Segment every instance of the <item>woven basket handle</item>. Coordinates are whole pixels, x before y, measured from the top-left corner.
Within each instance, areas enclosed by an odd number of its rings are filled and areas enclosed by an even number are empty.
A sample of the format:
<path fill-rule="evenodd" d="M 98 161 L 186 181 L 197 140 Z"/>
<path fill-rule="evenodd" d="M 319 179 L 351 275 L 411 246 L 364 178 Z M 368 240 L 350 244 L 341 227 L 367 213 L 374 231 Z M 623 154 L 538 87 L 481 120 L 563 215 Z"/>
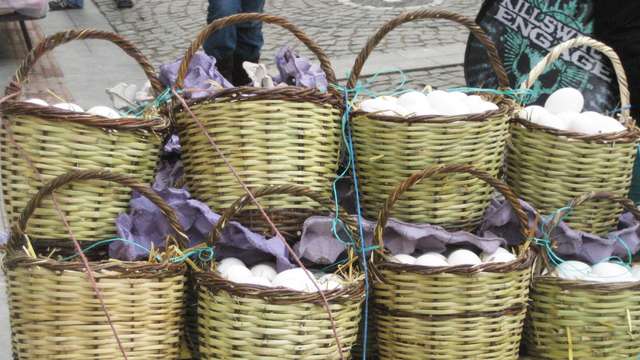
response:
<path fill-rule="evenodd" d="M 274 195 L 288 195 L 306 197 L 320 204 L 322 207 L 330 212 L 335 212 L 335 205 L 316 192 L 306 187 L 295 185 L 274 185 L 257 188 L 251 191 L 256 199 L 262 197 Z M 252 198 L 248 195 L 244 195 L 227 208 L 218 221 L 210 235 L 207 245 L 213 247 L 217 241 L 222 235 L 223 230 L 230 220 L 244 207 L 252 204 Z M 351 230 L 353 234 L 357 234 L 355 221 L 341 208 L 339 208 L 338 215 L 340 220 Z"/>
<path fill-rule="evenodd" d="M 621 123 L 628 126 L 631 120 L 629 108 L 630 102 L 630 95 L 626 73 L 617 54 L 613 49 L 601 42 L 586 36 L 580 36 L 559 44 L 552 48 L 546 56 L 532 68 L 526 81 L 521 85 L 521 89 L 530 89 L 534 83 L 544 72 L 548 66 L 560 58 L 562 54 L 570 49 L 585 46 L 593 48 L 599 51 L 608 57 L 611 62 L 616 75 L 620 92 L 620 96 L 622 111 Z"/>
<path fill-rule="evenodd" d="M 260 21 L 266 23 L 277 25 L 289 31 L 307 47 L 317 57 L 320 62 L 320 66 L 325 73 L 329 84 L 336 83 L 336 77 L 329 58 L 321 48 L 298 27 L 282 17 L 259 13 L 242 13 L 215 20 L 202 30 L 191 44 L 184 56 L 178 72 L 175 84 L 176 88 L 183 88 L 186 75 L 190 64 L 193 57 L 210 35 L 225 27 L 240 23 L 252 21 Z"/>
<path fill-rule="evenodd" d="M 441 166 L 431 167 L 415 173 L 398 185 L 388 197 L 378 216 L 377 223 L 374 233 L 374 240 L 378 243 L 379 247 L 378 252 L 383 254 L 384 250 L 383 232 L 390 215 L 393 207 L 403 193 L 424 179 L 438 175 L 457 173 L 465 173 L 470 174 L 490 185 L 501 193 L 510 204 L 514 210 L 521 226 L 521 232 L 525 238 L 529 238 L 533 230 L 529 228 L 527 215 L 521 206 L 517 197 L 510 187 L 501 181 L 487 173 L 466 165 L 443 165 Z"/>
<path fill-rule="evenodd" d="M 430 19 L 446 19 L 458 23 L 467 27 L 470 31 L 483 45 L 487 51 L 490 64 L 497 76 L 500 87 L 504 88 L 508 88 L 510 84 L 508 76 L 502 64 L 502 61 L 494 44 L 481 27 L 471 19 L 458 14 L 442 10 L 429 10 L 423 9 L 404 13 L 389 21 L 382 26 L 368 41 L 357 57 L 353 67 L 347 84 L 348 88 L 354 88 L 360 75 L 366 61 L 373 50 L 388 33 L 400 25 L 417 20 Z"/>
<path fill-rule="evenodd" d="M 46 184 L 31 198 L 22 212 L 17 223 L 13 229 L 14 233 L 12 239 L 20 239 L 16 241 L 24 241 L 26 228 L 29 220 L 35 211 L 41 204 L 44 198 L 52 194 L 55 190 L 73 182 L 93 180 L 101 180 L 114 182 L 132 189 L 143 195 L 159 208 L 162 213 L 167 219 L 177 238 L 177 242 L 182 249 L 185 249 L 188 243 L 188 238 L 179 222 L 175 213 L 169 205 L 158 195 L 148 187 L 139 183 L 135 178 L 125 175 L 118 174 L 103 170 L 76 170 L 57 177 Z M 23 244 L 16 244 L 18 249 Z"/>
<path fill-rule="evenodd" d="M 547 230 L 554 229 L 568 213 L 577 207 L 582 205 L 591 200 L 606 200 L 620 204 L 625 210 L 630 212 L 635 218 L 635 219 L 640 221 L 640 211 L 635 205 L 633 201 L 625 197 L 623 197 L 607 192 L 588 192 L 577 197 L 570 201 L 570 202 L 566 207 L 555 212 L 553 216 L 546 225 Z"/>
<path fill-rule="evenodd" d="M 43 55 L 59 46 L 76 40 L 95 39 L 106 40 L 111 42 L 121 48 L 125 53 L 131 57 L 141 66 L 153 89 L 156 95 L 160 94 L 163 90 L 163 86 L 157 76 L 153 66 L 149 62 L 148 60 L 132 43 L 118 35 L 110 32 L 90 29 L 83 29 L 81 30 L 71 30 L 57 33 L 46 38 L 35 47 L 28 55 L 17 70 L 12 80 L 5 90 L 6 95 L 9 95 L 21 92 L 23 86 L 28 80 L 29 73 L 36 63 Z"/>

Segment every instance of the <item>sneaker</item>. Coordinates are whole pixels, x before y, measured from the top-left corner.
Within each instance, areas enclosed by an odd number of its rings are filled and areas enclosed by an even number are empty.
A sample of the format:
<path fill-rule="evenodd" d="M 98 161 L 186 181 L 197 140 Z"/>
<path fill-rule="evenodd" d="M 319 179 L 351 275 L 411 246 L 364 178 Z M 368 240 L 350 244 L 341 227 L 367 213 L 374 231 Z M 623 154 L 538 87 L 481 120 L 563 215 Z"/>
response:
<path fill-rule="evenodd" d="M 133 6 L 134 5 L 132 0 L 116 0 L 117 8 L 121 9 L 126 8 L 132 8 Z"/>

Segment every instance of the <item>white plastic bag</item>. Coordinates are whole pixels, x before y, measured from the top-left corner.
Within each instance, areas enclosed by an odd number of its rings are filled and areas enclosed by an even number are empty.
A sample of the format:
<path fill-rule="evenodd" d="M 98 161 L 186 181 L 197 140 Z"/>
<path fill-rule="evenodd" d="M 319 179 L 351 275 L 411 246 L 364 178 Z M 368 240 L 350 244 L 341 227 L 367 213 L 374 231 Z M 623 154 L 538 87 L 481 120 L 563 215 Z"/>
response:
<path fill-rule="evenodd" d="M 45 16 L 47 12 L 48 8 L 48 0 L 0 0 L 0 15 L 15 13 L 29 17 L 36 18 L 40 18 Z"/>

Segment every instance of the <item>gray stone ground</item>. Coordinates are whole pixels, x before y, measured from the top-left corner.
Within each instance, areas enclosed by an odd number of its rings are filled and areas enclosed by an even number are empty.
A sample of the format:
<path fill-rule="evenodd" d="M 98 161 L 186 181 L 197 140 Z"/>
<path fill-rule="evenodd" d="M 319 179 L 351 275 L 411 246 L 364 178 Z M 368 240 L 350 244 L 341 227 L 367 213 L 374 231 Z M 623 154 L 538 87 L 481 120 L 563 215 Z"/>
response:
<path fill-rule="evenodd" d="M 481 0 L 267 0 L 265 12 L 285 17 L 300 27 L 327 52 L 331 58 L 355 57 L 366 42 L 367 38 L 387 20 L 405 11 L 421 7 L 440 8 L 474 17 L 481 4 Z M 134 42 L 158 65 L 175 59 L 180 56 L 205 23 L 207 0 L 135 0 L 135 8 L 127 10 L 117 10 L 113 0 L 94 0 L 114 29 Z M 422 47 L 434 47 L 466 42 L 469 33 L 461 25 L 441 20 L 428 20 L 403 25 L 388 35 L 377 48 L 375 52 L 390 53 L 396 50 L 418 49 Z M 461 67 L 456 66 L 426 70 L 419 68 L 405 70 L 405 74 L 417 84 L 428 82 L 433 86 L 458 86 L 464 84 Z M 262 57 L 267 63 L 278 48 L 285 44 L 293 44 L 301 53 L 308 55 L 301 44 L 284 30 L 268 24 L 264 27 L 265 43 Z M 382 88 L 398 81 L 397 76 L 381 76 L 376 86 Z M 460 54 L 460 64 L 464 54 Z"/>

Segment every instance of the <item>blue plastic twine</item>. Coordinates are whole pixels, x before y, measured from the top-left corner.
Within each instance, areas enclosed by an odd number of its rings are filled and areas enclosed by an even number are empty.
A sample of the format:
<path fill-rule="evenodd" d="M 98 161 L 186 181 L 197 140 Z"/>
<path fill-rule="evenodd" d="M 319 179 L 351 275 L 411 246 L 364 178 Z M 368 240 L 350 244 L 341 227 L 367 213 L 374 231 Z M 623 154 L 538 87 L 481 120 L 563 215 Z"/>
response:
<path fill-rule="evenodd" d="M 180 263 L 185 261 L 192 256 L 197 255 L 199 260 L 204 262 L 208 262 L 212 260 L 215 254 L 213 247 L 205 247 L 191 250 L 180 256 L 174 257 L 169 259 L 169 262 L 174 263 Z M 97 247 L 115 242 L 122 242 L 138 248 L 144 251 L 148 254 L 150 254 L 150 250 L 143 246 L 133 241 L 117 237 L 98 241 L 83 249 L 82 252 L 85 253 Z M 68 261 L 80 255 L 76 254 L 61 259 L 61 261 Z M 156 256 L 155 259 L 160 262 L 163 260 L 160 256 Z"/>

